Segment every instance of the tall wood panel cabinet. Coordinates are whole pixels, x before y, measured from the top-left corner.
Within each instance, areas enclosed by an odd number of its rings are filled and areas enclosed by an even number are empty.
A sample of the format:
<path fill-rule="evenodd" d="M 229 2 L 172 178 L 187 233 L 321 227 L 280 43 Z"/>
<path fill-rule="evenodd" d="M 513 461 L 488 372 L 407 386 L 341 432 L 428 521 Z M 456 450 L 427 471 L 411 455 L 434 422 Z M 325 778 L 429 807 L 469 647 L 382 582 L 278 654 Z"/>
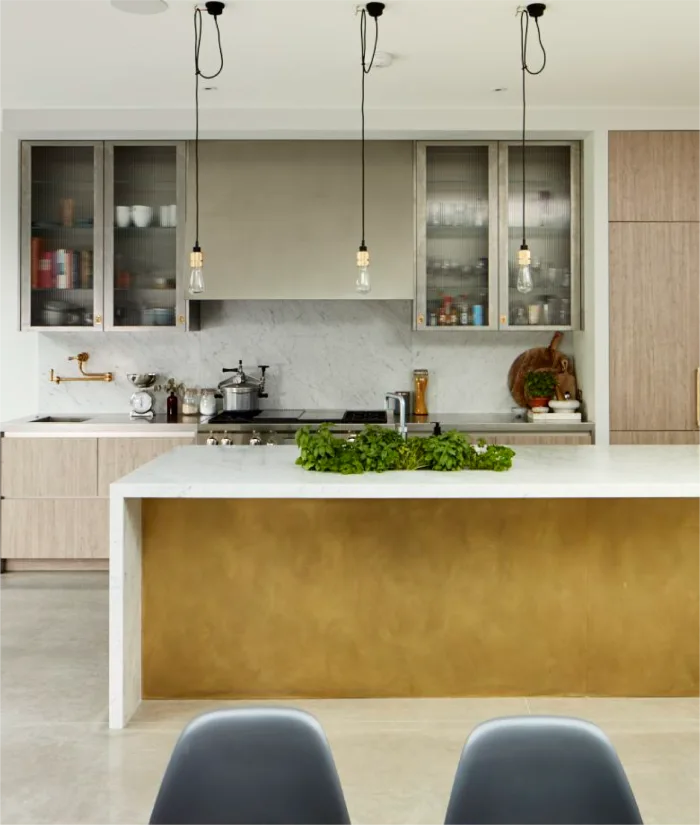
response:
<path fill-rule="evenodd" d="M 610 134 L 609 158 L 610 330 L 610 416 L 611 444 L 698 444 L 700 431 L 700 225 L 698 171 L 698 132 L 619 132 Z"/>

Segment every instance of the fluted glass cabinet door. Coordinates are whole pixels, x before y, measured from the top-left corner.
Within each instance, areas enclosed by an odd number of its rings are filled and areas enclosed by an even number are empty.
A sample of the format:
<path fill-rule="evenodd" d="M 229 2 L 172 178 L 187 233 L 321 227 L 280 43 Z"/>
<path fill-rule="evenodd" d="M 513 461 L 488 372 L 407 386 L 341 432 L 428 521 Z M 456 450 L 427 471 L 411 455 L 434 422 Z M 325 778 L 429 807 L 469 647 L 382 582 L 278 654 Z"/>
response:
<path fill-rule="evenodd" d="M 184 212 L 184 144 L 173 143 L 167 144 L 108 143 L 106 150 L 105 216 L 106 230 L 106 306 L 107 324 L 110 329 L 137 329 L 145 327 L 175 328 L 184 324 L 184 312 L 180 305 L 180 275 L 182 271 Z"/>
<path fill-rule="evenodd" d="M 102 328 L 102 247 L 103 233 L 102 192 L 102 143 L 55 144 L 26 142 L 22 146 L 21 262 L 22 274 L 22 329 L 45 329 Z"/>
<path fill-rule="evenodd" d="M 525 236 L 531 252 L 532 289 L 527 292 L 519 292 L 517 254 L 523 238 L 522 221 L 523 192 L 522 181 L 522 145 L 502 143 L 500 147 L 501 284 L 500 328 L 576 329 L 580 326 L 579 292 L 580 288 L 580 144 L 557 142 L 550 143 L 532 142 L 525 146 Z"/>
<path fill-rule="evenodd" d="M 497 327 L 497 143 L 465 143 L 418 143 L 417 148 L 417 274 L 416 329 L 476 330 L 493 329 Z"/>

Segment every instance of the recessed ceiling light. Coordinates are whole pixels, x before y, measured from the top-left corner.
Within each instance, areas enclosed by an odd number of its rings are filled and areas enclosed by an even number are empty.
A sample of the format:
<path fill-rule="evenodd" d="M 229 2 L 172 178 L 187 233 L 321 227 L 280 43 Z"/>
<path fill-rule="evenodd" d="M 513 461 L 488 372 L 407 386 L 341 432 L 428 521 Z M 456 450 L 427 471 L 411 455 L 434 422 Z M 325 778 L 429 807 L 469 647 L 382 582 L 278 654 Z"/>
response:
<path fill-rule="evenodd" d="M 219 87 L 215 86 L 206 86 L 202 88 L 205 90 L 203 91 L 217 91 Z"/>
<path fill-rule="evenodd" d="M 374 57 L 373 67 L 380 68 L 386 68 L 392 65 L 393 59 L 393 55 L 389 53 L 385 52 L 377 51 Z"/>
<path fill-rule="evenodd" d="M 507 91 L 507 87 L 497 87 L 493 89 L 493 92 L 503 92 Z"/>
<path fill-rule="evenodd" d="M 143 15 L 157 14 L 165 11 L 169 8 L 166 0 L 111 0 L 111 4 L 114 8 L 124 12 Z"/>

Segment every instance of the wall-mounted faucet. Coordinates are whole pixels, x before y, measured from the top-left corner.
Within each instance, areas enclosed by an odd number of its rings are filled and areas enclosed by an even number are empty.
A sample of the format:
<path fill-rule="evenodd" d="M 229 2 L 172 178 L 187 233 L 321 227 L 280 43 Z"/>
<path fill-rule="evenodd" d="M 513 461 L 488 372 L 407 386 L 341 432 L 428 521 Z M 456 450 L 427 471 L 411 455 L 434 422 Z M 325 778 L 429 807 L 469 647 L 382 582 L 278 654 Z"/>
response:
<path fill-rule="evenodd" d="M 404 396 L 394 393 L 387 393 L 385 400 L 385 409 L 390 410 L 392 406 L 390 400 L 398 401 L 399 407 L 399 421 L 398 432 L 405 441 L 408 436 L 407 422 L 406 417 L 406 401 Z"/>
<path fill-rule="evenodd" d="M 75 356 L 69 356 L 68 361 L 77 360 L 81 377 L 62 377 L 55 375 L 54 370 L 50 370 L 50 381 L 57 384 L 65 382 L 98 381 L 109 382 L 113 381 L 113 375 L 111 372 L 101 373 L 87 373 L 84 369 L 84 364 L 89 360 L 89 353 L 83 352 Z"/>

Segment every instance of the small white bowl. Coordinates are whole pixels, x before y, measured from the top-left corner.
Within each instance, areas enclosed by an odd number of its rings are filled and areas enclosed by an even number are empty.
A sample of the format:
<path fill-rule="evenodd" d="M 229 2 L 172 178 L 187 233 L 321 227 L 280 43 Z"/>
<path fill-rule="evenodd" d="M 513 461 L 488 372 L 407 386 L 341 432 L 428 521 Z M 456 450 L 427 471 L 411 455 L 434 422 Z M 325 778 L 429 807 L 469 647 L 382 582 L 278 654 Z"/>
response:
<path fill-rule="evenodd" d="M 548 403 L 550 408 L 555 411 L 576 411 L 580 405 L 580 402 L 576 400 L 553 400 Z"/>

